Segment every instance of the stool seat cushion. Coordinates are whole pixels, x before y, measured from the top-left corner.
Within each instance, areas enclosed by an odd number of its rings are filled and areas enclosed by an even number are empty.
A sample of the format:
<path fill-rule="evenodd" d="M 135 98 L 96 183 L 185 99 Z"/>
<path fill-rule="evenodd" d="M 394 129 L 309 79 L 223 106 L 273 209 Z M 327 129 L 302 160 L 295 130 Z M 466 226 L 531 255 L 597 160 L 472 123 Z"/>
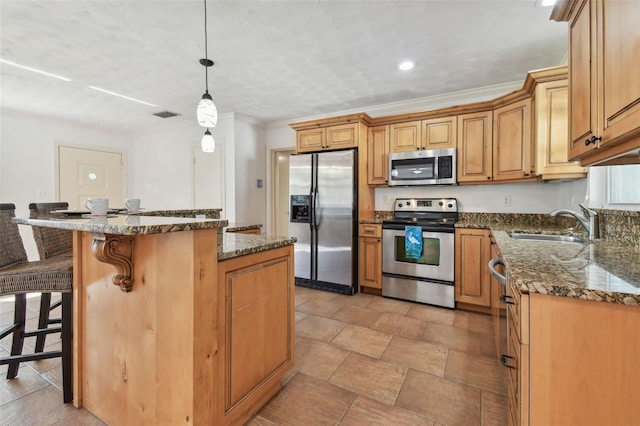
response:
<path fill-rule="evenodd" d="M 30 261 L 16 263 L 0 268 L 0 295 L 8 295 L 35 292 L 71 292 L 73 277 L 72 273 L 73 267 L 73 259 L 69 257 L 55 257 L 38 261 Z"/>

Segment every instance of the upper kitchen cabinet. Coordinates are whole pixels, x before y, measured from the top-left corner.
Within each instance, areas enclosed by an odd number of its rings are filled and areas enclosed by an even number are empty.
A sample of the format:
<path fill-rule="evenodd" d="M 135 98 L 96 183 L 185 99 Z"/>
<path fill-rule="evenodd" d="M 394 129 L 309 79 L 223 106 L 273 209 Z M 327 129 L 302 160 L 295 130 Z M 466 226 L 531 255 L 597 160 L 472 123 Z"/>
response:
<path fill-rule="evenodd" d="M 457 126 L 457 120 L 455 116 L 399 123 L 394 123 L 390 125 L 390 152 L 394 153 L 421 150 L 426 150 L 451 148 L 455 148 L 456 144 Z"/>
<path fill-rule="evenodd" d="M 413 122 L 395 123 L 390 125 L 390 152 L 394 153 L 397 152 L 404 152 L 418 150 L 422 148 L 422 121 L 411 121 Z"/>
<path fill-rule="evenodd" d="M 290 125 L 296 132 L 296 147 L 298 153 L 320 152 L 321 151 L 354 148 L 359 146 L 360 141 L 364 142 L 367 135 L 367 126 L 370 119 L 366 114 L 355 114 L 351 115 L 292 124 Z"/>
<path fill-rule="evenodd" d="M 457 138 L 458 166 L 457 164 L 458 183 L 473 182 L 487 182 L 492 180 L 492 170 L 493 160 L 492 156 L 493 136 L 493 111 L 486 111 L 477 113 L 464 114 L 457 117 L 457 125 L 458 129 Z"/>
<path fill-rule="evenodd" d="M 367 148 L 368 159 L 367 164 L 367 183 L 370 185 L 388 185 L 388 165 L 389 143 L 389 126 L 385 125 L 372 127 L 368 129 Z"/>
<path fill-rule="evenodd" d="M 534 176 L 534 166 L 532 158 L 531 115 L 531 99 L 527 98 L 498 108 L 493 113 L 493 180 L 518 180 L 529 179 Z"/>
<path fill-rule="evenodd" d="M 598 164 L 640 148 L 640 80 L 637 75 L 640 64 L 640 27 L 637 23 L 640 16 L 640 2 L 607 0 L 575 0 L 560 3 L 554 8 L 551 19 L 569 22 L 570 82 L 570 159 L 579 159 L 582 165 Z"/>
<path fill-rule="evenodd" d="M 568 126 L 569 121 L 568 102 L 568 81 L 566 77 L 561 79 L 542 82 L 537 84 L 534 93 L 534 135 L 536 155 L 536 175 L 541 176 L 543 180 L 558 179 L 573 179 L 586 177 L 587 171 L 578 162 L 569 161 L 567 148 L 569 131 Z M 553 69 L 534 73 L 542 77 L 543 73 L 553 72 Z M 563 71 L 562 75 L 566 75 L 566 67 L 560 67 L 556 70 Z"/>
<path fill-rule="evenodd" d="M 451 117 L 447 117 L 431 119 L 422 121 L 422 149 L 430 150 L 437 149 L 456 148 L 457 124 L 457 117 L 453 116 Z"/>

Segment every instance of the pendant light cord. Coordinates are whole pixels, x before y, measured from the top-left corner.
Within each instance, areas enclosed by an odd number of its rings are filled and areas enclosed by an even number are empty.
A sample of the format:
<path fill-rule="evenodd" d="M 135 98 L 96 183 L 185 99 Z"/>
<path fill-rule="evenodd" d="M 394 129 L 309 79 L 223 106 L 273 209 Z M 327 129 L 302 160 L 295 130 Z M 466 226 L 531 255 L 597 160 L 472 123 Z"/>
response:
<path fill-rule="evenodd" d="M 209 68 L 208 61 L 208 50 L 207 23 L 207 2 L 208 1 L 204 0 L 204 12 L 205 32 L 204 30 L 205 36 L 205 81 L 206 91 L 208 94 L 208 66 Z"/>

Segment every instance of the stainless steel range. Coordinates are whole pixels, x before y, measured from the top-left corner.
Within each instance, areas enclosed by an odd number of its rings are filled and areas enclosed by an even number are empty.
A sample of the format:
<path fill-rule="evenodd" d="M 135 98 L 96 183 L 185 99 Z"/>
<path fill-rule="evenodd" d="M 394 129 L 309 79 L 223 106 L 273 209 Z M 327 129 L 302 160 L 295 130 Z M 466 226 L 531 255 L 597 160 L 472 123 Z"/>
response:
<path fill-rule="evenodd" d="M 441 199 L 429 198 L 407 199 L 395 199 L 394 210 L 394 218 L 383 222 L 382 250 L 383 254 L 382 269 L 383 273 L 382 284 L 382 292 L 384 296 L 453 308 L 455 307 L 454 275 L 454 225 L 458 217 L 457 200 L 452 198 Z M 405 242 L 406 230 L 408 226 L 418 227 L 422 229 L 422 249 L 418 258 L 414 259 L 407 255 Z"/>

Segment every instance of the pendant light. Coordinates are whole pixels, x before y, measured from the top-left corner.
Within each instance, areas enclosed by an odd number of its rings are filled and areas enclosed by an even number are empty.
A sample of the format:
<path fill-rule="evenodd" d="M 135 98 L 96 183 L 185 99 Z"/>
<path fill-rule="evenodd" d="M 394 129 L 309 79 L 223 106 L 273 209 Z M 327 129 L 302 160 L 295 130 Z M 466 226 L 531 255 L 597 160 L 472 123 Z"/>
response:
<path fill-rule="evenodd" d="M 215 150 L 215 143 L 214 139 L 209 130 L 210 129 L 207 129 L 202 139 L 201 146 L 203 152 L 208 153 L 213 153 Z"/>
<path fill-rule="evenodd" d="M 197 119 L 199 124 L 203 127 L 212 128 L 216 126 L 218 117 L 217 109 L 211 96 L 208 91 L 208 68 L 214 65 L 214 62 L 208 59 L 207 21 L 206 0 L 204 0 L 205 34 L 205 58 L 199 60 L 199 63 L 205 67 L 205 82 L 206 90 L 199 103 L 197 109 Z"/>

